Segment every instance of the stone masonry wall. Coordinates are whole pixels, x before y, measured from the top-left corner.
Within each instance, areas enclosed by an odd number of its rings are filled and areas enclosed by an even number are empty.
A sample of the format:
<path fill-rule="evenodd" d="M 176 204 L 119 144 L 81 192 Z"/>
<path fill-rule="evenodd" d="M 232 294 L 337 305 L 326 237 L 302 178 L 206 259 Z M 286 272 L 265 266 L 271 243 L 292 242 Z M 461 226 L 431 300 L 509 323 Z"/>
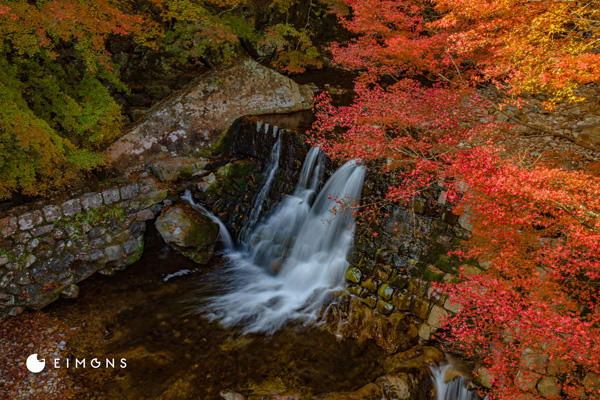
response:
<path fill-rule="evenodd" d="M 432 333 L 441 327 L 441 323 L 445 316 L 457 311 L 457 306 L 433 292 L 431 281 L 456 280 L 460 269 L 468 273 L 477 273 L 482 270 L 480 265 L 463 263 L 446 255 L 450 249 L 455 248 L 461 240 L 469 236 L 471 227 L 466 215 L 460 216 L 453 214 L 442 193 L 442 188 L 433 189 L 423 194 L 406 207 L 391 203 L 380 203 L 389 185 L 394 184 L 392 178 L 369 170 L 363 188 L 361 203 L 366 205 L 373 204 L 376 212 L 370 215 L 371 223 L 364 216 L 357 226 L 354 248 L 349 256 L 349 266 L 345 273 L 347 292 L 333 305 L 326 310 L 323 317 L 329 330 L 339 336 L 352 337 L 359 340 L 372 339 L 381 347 L 391 353 L 407 350 L 413 346 L 426 343 L 432 338 Z"/>
<path fill-rule="evenodd" d="M 0 217 L 0 317 L 18 314 L 26 308 L 39 309 L 56 300 L 59 296 L 76 297 L 78 292 L 77 283 L 97 272 L 110 275 L 139 259 L 143 251 L 146 221 L 154 218 L 161 208 L 160 202 L 166 198 L 168 192 L 159 188 L 153 178 L 146 178 L 140 181 L 110 188 L 100 192 L 92 192 L 55 204 L 47 204 L 20 213 L 21 207 L 8 211 L 7 216 Z"/>
<path fill-rule="evenodd" d="M 348 285 L 348 291 L 361 299 L 363 304 L 384 315 L 400 312 L 408 316 L 420 326 L 418 333 L 422 340 L 429 340 L 432 331 L 440 327 L 440 320 L 449 312 L 456 312 L 455 307 L 444 299 L 436 297 L 429 282 L 456 279 L 460 268 L 475 273 L 480 270 L 478 265 L 462 264 L 458 261 L 446 256 L 447 252 L 458 244 L 461 239 L 468 237 L 470 227 L 466 217 L 454 215 L 446 203 L 440 188 L 414 200 L 408 208 L 393 204 L 382 205 L 378 211 L 378 221 L 371 226 L 367 224 L 359 225 L 354 249 L 350 259 L 351 263 L 345 275 Z M 387 186 L 382 177 L 371 173 L 367 177 L 363 194 L 363 202 L 368 202 L 370 197 L 379 197 L 378 192 Z"/>

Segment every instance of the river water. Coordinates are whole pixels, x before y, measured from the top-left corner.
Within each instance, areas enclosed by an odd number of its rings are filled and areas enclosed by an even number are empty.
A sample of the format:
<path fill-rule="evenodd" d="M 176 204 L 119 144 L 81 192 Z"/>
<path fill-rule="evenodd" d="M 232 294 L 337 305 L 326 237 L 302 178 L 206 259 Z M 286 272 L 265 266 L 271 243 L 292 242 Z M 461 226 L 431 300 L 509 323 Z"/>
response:
<path fill-rule="evenodd" d="M 340 399 L 363 398 L 345 394 L 367 386 L 385 373 L 386 354 L 373 343 L 338 338 L 315 324 L 321 310 L 343 289 L 347 255 L 353 243 L 353 205 L 359 201 L 365 170 L 357 161 L 350 161 L 338 169 L 319 190 L 323 169 L 323 154 L 314 147 L 307 155 L 295 192 L 284 197 L 269 215 L 259 215 L 265 197 L 259 193 L 247 234 L 235 243 L 225 226 L 187 193 L 183 198 L 221 224 L 221 250 L 210 266 L 200 267 L 169 249 L 151 226 L 146 235 L 146 249 L 141 260 L 118 274 L 118 279 L 96 276 L 81 283 L 81 295 L 76 301 L 62 300 L 48 307 L 48 313 L 66 323 L 75 333 L 67 344 L 72 358 L 127 358 L 127 369 L 71 369 L 67 372 L 75 382 L 81 399 L 207 399 L 230 398 L 235 391 L 249 398 L 307 398 Z M 439 400 L 475 400 L 462 381 L 444 382 L 445 367 L 431 369 Z M 278 140 L 273 149 L 264 184 L 271 185 L 279 157 Z M 430 398 L 429 385 L 425 386 L 416 399 Z"/>
<path fill-rule="evenodd" d="M 127 358 L 127 369 L 68 370 L 82 389 L 81 399 L 219 399 L 221 391 L 231 390 L 247 395 L 266 395 L 276 393 L 295 393 L 303 398 L 324 393 L 354 390 L 372 381 L 383 372 L 379 362 L 383 352 L 371 343 L 359 344 L 352 340 L 338 341 L 333 335 L 319 329 L 289 324 L 272 335 L 250 334 L 242 335 L 240 329 L 223 327 L 218 321 L 210 321 L 196 313 L 199 297 L 213 296 L 221 289 L 217 286 L 225 260 L 218 260 L 211 266 L 200 269 L 183 257 L 166 248 L 156 233 L 152 229 L 146 236 L 147 250 L 141 260 L 119 274 L 118 278 L 95 276 L 81 283 L 81 296 L 76 300 L 61 300 L 47 308 L 50 314 L 68 323 L 76 332 L 68 344 L 72 357 Z M 181 270 L 188 270 L 193 272 L 164 281 L 166 277 Z M 198 293 L 198 286 L 205 288 L 205 293 Z"/>

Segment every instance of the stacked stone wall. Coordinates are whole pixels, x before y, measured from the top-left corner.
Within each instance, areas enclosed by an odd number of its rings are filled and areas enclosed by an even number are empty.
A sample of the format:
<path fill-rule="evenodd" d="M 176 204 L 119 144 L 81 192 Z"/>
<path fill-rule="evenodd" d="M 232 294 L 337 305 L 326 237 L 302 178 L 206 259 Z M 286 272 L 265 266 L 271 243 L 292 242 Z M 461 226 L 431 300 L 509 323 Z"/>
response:
<path fill-rule="evenodd" d="M 161 207 L 160 203 L 167 197 L 167 190 L 160 189 L 153 178 L 145 178 L 140 181 L 112 187 L 99 192 L 90 192 L 65 201 L 48 203 L 22 211 L 23 206 L 8 210 L 0 218 L 0 317 L 14 315 L 26 309 L 39 309 L 54 301 L 60 296 L 75 297 L 78 292 L 77 283 L 97 272 L 109 275 L 138 260 L 143 252 L 146 221 L 153 219 Z"/>

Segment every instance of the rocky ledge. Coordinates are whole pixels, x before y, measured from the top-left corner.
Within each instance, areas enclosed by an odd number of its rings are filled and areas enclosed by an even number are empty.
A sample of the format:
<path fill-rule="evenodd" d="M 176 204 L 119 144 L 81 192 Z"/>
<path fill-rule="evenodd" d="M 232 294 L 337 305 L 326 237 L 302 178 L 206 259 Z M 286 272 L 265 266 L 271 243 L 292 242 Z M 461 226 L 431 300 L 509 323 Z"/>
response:
<path fill-rule="evenodd" d="M 250 115 L 286 113 L 313 108 L 313 91 L 307 86 L 301 86 L 284 76 L 249 59 L 245 59 L 230 67 L 211 71 L 201 76 L 185 90 L 151 109 L 149 115 L 111 146 L 106 153 L 114 166 L 123 169 L 144 164 L 162 157 L 170 157 L 198 152 L 217 142 L 221 135 L 240 117 Z"/>
<path fill-rule="evenodd" d="M 56 300 L 59 296 L 76 297 L 78 292 L 77 283 L 97 272 L 110 275 L 139 259 L 143 251 L 146 221 L 154 219 L 161 207 L 159 203 L 167 197 L 167 190 L 161 189 L 153 178 L 146 178 L 139 181 L 119 186 L 110 187 L 100 192 L 88 192 L 78 197 L 57 203 L 52 202 L 20 212 L 16 209 L 0 220 L 0 317 L 18 314 L 25 308 L 39 309 Z"/>

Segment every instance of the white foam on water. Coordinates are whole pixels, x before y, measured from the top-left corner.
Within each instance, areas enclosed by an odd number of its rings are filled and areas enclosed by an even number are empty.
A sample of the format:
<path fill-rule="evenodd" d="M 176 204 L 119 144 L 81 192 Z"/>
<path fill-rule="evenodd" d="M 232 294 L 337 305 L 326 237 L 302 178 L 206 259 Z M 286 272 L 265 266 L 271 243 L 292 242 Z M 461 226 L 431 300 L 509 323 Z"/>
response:
<path fill-rule="evenodd" d="M 256 332 L 273 333 L 289 321 L 309 322 L 314 320 L 333 292 L 343 288 L 345 271 L 348 265 L 347 255 L 353 244 L 353 205 L 359 200 L 366 169 L 355 160 L 349 161 L 334 173 L 315 197 L 316 191 L 323 168 L 324 156 L 318 148 L 313 148 L 307 155 L 296 190 L 292 195 L 285 196 L 268 218 L 254 229 L 246 241 L 235 248 L 224 241 L 227 264 L 222 274 L 224 278 L 224 293 L 210 298 L 203 309 L 211 319 L 219 319 L 224 326 L 240 326 L 244 333 Z M 348 205 L 342 206 L 335 200 L 341 200 Z M 197 207 L 189 195 L 187 200 Z M 207 215 L 212 215 L 202 208 Z"/>
<path fill-rule="evenodd" d="M 446 372 L 453 365 L 449 364 L 430 367 L 434 384 L 436 391 L 436 400 L 479 400 L 479 397 L 476 392 L 467 388 L 465 380 L 461 377 L 456 378 L 446 383 Z"/>

